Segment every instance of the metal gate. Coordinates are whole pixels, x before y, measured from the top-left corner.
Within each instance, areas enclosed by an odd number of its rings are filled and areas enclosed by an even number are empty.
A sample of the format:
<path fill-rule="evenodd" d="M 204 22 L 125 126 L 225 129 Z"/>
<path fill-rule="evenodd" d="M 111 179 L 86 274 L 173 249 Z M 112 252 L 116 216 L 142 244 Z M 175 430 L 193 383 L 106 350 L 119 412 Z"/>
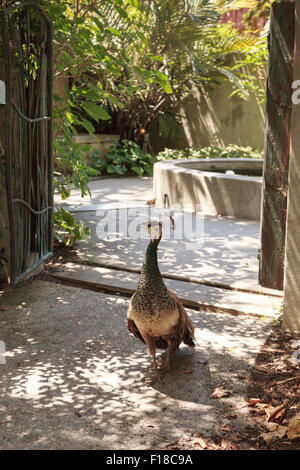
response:
<path fill-rule="evenodd" d="M 15 284 L 41 264 L 52 252 L 53 229 L 52 138 L 52 30 L 51 21 L 44 13 L 38 4 L 31 0 L 26 0 L 9 6 L 1 12 L 2 34 L 4 51 L 6 96 L 5 119 L 5 153 L 7 201 L 10 233 L 10 283 Z"/>

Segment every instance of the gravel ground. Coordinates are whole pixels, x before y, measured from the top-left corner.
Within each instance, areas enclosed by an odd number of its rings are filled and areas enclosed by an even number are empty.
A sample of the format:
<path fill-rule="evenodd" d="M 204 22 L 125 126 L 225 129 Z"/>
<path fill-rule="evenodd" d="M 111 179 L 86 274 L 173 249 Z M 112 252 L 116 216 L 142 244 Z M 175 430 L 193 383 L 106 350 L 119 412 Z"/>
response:
<path fill-rule="evenodd" d="M 253 426 L 247 405 L 247 381 L 257 354 L 269 334 L 271 322 L 241 317 L 188 310 L 196 329 L 196 350 L 182 347 L 173 358 L 171 372 L 165 373 L 161 382 L 147 386 L 146 379 L 152 376 L 151 360 L 144 345 L 128 333 L 126 323 L 128 300 L 120 296 L 95 292 L 40 280 L 35 280 L 0 293 L 0 338 L 6 345 L 6 363 L 0 366 L 0 449 L 158 449 L 195 433 L 209 439 L 220 440 L 228 419 L 223 412 L 227 407 L 236 407 L 235 418 L 231 420 L 232 433 L 243 432 Z M 210 398 L 215 387 L 229 390 L 229 396 L 222 398 Z"/>

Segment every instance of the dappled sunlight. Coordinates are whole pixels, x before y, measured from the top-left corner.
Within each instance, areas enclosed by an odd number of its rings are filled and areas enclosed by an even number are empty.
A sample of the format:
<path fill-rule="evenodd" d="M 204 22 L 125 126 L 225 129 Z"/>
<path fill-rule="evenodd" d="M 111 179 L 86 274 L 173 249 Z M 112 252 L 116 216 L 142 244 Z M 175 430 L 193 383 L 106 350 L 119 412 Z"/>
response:
<path fill-rule="evenodd" d="M 242 403 L 245 395 L 244 385 L 237 377 L 237 372 L 246 371 L 259 345 L 264 339 L 268 326 L 261 323 L 258 330 L 256 320 L 189 311 L 196 330 L 196 350 L 182 346 L 171 359 L 171 372 L 162 372 L 162 380 L 146 387 L 145 378 L 152 378 L 152 362 L 145 345 L 129 334 L 126 323 L 127 299 L 54 284 L 37 281 L 31 285 L 17 288 L 4 296 L 3 303 L 9 306 L 9 311 L 0 315 L 1 334 L 7 345 L 6 364 L 0 367 L 0 384 L 2 392 L 0 417 L 11 416 L 0 429 L 0 437 L 4 448 L 71 448 L 146 448 L 162 445 L 166 436 L 171 440 L 181 435 L 188 429 L 197 430 L 200 424 L 203 431 L 211 432 L 216 423 L 216 417 L 224 403 L 210 398 L 212 388 L 219 385 L 233 387 L 234 403 Z M 29 314 L 16 308 L 20 298 L 26 298 Z M 158 362 L 163 365 L 167 353 L 158 351 Z"/>
<path fill-rule="evenodd" d="M 159 247 L 158 256 L 161 273 L 192 277 L 214 282 L 220 282 L 238 287 L 247 284 L 248 287 L 258 288 L 258 271 L 259 263 L 257 257 L 259 245 L 259 223 L 219 217 L 204 216 L 204 233 L 200 240 L 201 244 L 191 239 L 191 233 L 186 233 L 182 240 L 172 238 L 168 240 L 163 237 Z M 88 243 L 78 242 L 76 246 L 79 251 L 81 258 L 95 262 L 136 269 L 141 269 L 144 256 L 148 241 L 144 239 L 116 238 L 118 231 L 111 233 L 113 240 L 99 239 L 96 231 L 101 219 L 95 212 L 77 214 L 78 218 L 83 220 L 91 229 L 91 238 Z M 134 217 L 128 217 L 128 224 L 130 224 Z"/>
<path fill-rule="evenodd" d="M 63 201 L 58 193 L 54 197 L 55 204 L 65 206 L 86 206 L 109 203 L 113 202 L 118 203 L 144 203 L 153 197 L 153 187 L 152 178 L 148 177 L 123 177 L 122 179 L 118 178 L 107 178 L 90 181 L 89 186 L 92 196 L 92 198 L 88 195 L 81 199 L 81 193 L 79 189 L 72 189 L 71 197 Z"/>

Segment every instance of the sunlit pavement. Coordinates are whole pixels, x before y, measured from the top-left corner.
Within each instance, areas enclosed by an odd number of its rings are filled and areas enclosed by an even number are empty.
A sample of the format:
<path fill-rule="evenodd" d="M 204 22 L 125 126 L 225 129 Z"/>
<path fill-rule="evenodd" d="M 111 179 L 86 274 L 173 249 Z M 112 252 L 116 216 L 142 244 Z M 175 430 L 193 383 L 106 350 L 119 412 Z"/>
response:
<path fill-rule="evenodd" d="M 6 347 L 6 364 L 0 364 L 0 449 L 154 449 L 164 447 L 167 443 L 186 435 L 187 431 L 196 431 L 205 437 L 213 436 L 227 417 L 219 412 L 232 404 L 236 418 L 230 421 L 234 432 L 252 424 L 246 404 L 246 379 L 256 354 L 268 335 L 271 325 L 268 321 L 188 310 L 196 327 L 196 350 L 182 347 L 173 358 L 171 372 L 164 374 L 162 382 L 147 386 L 143 380 L 152 374 L 151 359 L 144 345 L 128 333 L 126 325 L 127 299 L 120 297 L 42 281 L 34 281 L 4 293 L 1 298 L 0 325 L 1 339 Z M 228 389 L 232 392 L 228 398 L 218 399 L 210 398 L 213 388 L 219 386 Z"/>
<path fill-rule="evenodd" d="M 227 218 L 223 217 L 192 214 L 185 225 L 184 215 L 175 211 L 175 233 L 169 236 L 164 232 L 159 248 L 159 260 L 161 271 L 170 274 L 193 277 L 219 283 L 229 284 L 235 287 L 259 289 L 258 282 L 258 272 L 259 224 L 253 221 Z M 148 240 L 135 236 L 136 214 L 140 213 L 147 217 L 151 208 L 145 204 L 153 195 L 151 178 L 106 178 L 90 182 L 90 188 L 93 198 L 86 197 L 81 200 L 79 190 L 72 192 L 71 197 L 65 201 L 61 201 L 59 196 L 55 197 L 56 204 L 61 204 L 73 211 L 73 215 L 79 220 L 83 220 L 91 229 L 91 237 L 88 243 L 80 242 L 76 245 L 82 258 L 92 262 L 111 264 L 118 266 L 140 269 Z M 117 225 L 115 230 L 113 225 L 108 234 L 104 234 L 104 218 L 107 214 L 107 210 L 110 218 L 116 218 Z M 121 208 L 121 210 L 110 210 L 111 207 Z M 179 230 L 183 232 L 182 237 Z"/>

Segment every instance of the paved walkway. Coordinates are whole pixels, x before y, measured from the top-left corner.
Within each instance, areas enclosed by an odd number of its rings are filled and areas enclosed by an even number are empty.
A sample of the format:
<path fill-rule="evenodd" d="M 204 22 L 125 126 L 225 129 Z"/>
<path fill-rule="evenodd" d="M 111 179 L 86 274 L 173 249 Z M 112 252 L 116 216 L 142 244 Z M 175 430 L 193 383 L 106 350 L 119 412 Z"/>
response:
<path fill-rule="evenodd" d="M 168 237 L 164 232 L 160 247 L 159 261 L 162 272 L 186 276 L 192 276 L 197 278 L 231 285 L 235 287 L 258 288 L 258 261 L 257 257 L 259 245 L 259 224 L 255 222 L 221 217 L 199 216 L 191 215 L 191 220 L 185 221 L 181 213 L 175 213 L 176 232 Z M 120 178 L 103 179 L 92 181 L 90 185 L 92 199 L 88 198 L 80 199 L 79 191 L 75 191 L 67 201 L 60 201 L 59 196 L 55 198 L 56 203 L 68 206 L 78 219 L 82 220 L 91 228 L 91 237 L 89 243 L 77 243 L 82 258 L 95 262 L 112 264 L 123 267 L 140 268 L 148 241 L 147 237 L 134 239 L 130 235 L 130 227 L 136 228 L 134 224 L 136 218 L 135 209 L 146 216 L 150 208 L 145 203 L 152 198 L 152 178 Z M 108 217 L 111 222 L 116 222 L 108 235 L 103 232 L 107 229 Z M 129 208 L 122 211 L 109 211 L 107 216 L 106 210 L 113 207 Z M 125 227 L 121 224 L 126 216 Z M 183 236 L 178 233 L 182 228 Z M 198 228 L 196 237 L 196 223 Z"/>
<path fill-rule="evenodd" d="M 153 186 L 152 178 L 148 177 L 143 177 L 139 178 L 135 177 L 109 178 L 106 177 L 100 178 L 91 179 L 89 186 L 92 197 L 87 196 L 81 198 L 80 190 L 72 190 L 70 198 L 62 201 L 59 195 L 55 195 L 55 203 L 59 205 L 75 207 L 80 205 L 87 209 L 92 205 L 107 203 L 135 203 L 133 204 L 144 203 L 148 200 L 153 198 L 153 194 L 152 190 Z"/>
<path fill-rule="evenodd" d="M 247 405 L 247 378 L 256 355 L 269 334 L 272 322 L 248 318 L 188 310 L 196 329 L 196 346 L 195 351 L 183 346 L 172 359 L 172 372 L 164 374 L 163 381 L 147 387 L 143 381 L 152 374 L 151 359 L 144 345 L 128 333 L 126 323 L 128 299 L 42 281 L 35 281 L 6 292 L 1 298 L 0 321 L 0 338 L 6 345 L 6 364 L 0 364 L 0 449 L 158 449 L 175 440 L 188 437 L 195 432 L 206 438 L 230 438 L 231 434 L 219 428 L 229 422 L 233 432 L 244 434 L 246 426 L 252 425 Z M 214 387 L 229 389 L 230 397 L 219 399 L 210 398 Z"/>
<path fill-rule="evenodd" d="M 126 322 L 126 314 L 129 300 L 123 297 L 65 285 L 35 280 L 0 294 L 0 339 L 6 347 L 6 364 L 0 364 L 0 449 L 158 449 L 175 440 L 186 438 L 196 432 L 209 440 L 227 438 L 226 426 L 230 425 L 233 433 L 243 433 L 252 426 L 247 400 L 247 376 L 258 352 L 270 333 L 272 326 L 272 320 L 187 309 L 195 326 L 196 338 L 195 351 L 183 346 L 172 359 L 172 371 L 164 373 L 162 381 L 147 387 L 144 380 L 152 375 L 151 359 L 144 345 L 128 333 Z M 254 285 L 257 274 L 258 225 L 252 222 L 204 217 L 205 239 L 201 248 L 193 246 L 186 249 L 186 240 L 162 240 L 160 248 L 160 265 L 163 271 L 179 275 L 185 274 L 232 283 L 244 282 L 249 286 Z M 90 225 L 92 236 L 88 245 L 79 244 L 81 256 L 87 259 L 109 262 L 129 269 L 140 268 L 147 240 L 118 239 L 119 227 L 114 234 L 114 240 L 98 238 L 96 229 L 102 216 L 96 215 L 94 203 L 115 203 L 141 207 L 145 211 L 145 202 L 151 195 L 151 179 L 107 179 L 92 182 L 93 199 L 83 201 L 84 207 L 76 208 L 82 201 L 73 196 L 68 202 L 79 218 L 83 219 Z M 137 281 L 137 274 L 84 265 L 71 266 L 57 275 L 71 277 L 71 271 L 79 281 L 91 268 L 89 275 L 96 284 L 105 280 L 118 289 L 126 284 L 132 289 Z M 181 285 L 180 297 L 186 295 L 188 285 L 190 294 L 203 299 L 207 293 L 201 285 L 191 289 L 194 284 L 179 281 Z M 229 390 L 229 397 L 220 399 L 211 398 L 215 386 Z M 221 289 L 212 288 L 215 307 L 225 295 Z M 266 296 L 250 294 L 257 300 Z M 248 304 L 238 291 L 240 301 Z M 231 299 L 237 306 L 237 296 Z M 226 290 L 228 296 L 235 291 Z M 133 222 L 129 220 L 125 230 Z"/>
<path fill-rule="evenodd" d="M 175 231 L 171 231 L 169 218 L 165 217 L 166 222 L 163 232 L 163 238 L 159 246 L 159 263 L 161 272 L 167 277 L 173 277 L 173 280 L 166 280 L 166 284 L 179 296 L 186 301 L 186 305 L 225 311 L 233 311 L 263 315 L 275 315 L 279 308 L 281 298 L 268 297 L 259 295 L 262 290 L 258 283 L 258 268 L 259 224 L 252 221 L 197 214 L 190 214 L 174 211 Z M 68 201 L 68 207 L 78 220 L 84 221 L 90 228 L 91 237 L 88 243 L 78 242 L 76 246 L 82 259 L 87 263 L 102 266 L 93 268 L 70 266 L 64 267 L 64 272 L 59 274 L 63 280 L 69 278 L 81 285 L 86 282 L 89 286 L 96 284 L 124 292 L 131 293 L 137 288 L 138 274 L 129 274 L 121 270 L 139 271 L 141 267 L 148 242 L 147 231 L 139 233 L 139 217 L 149 221 L 150 211 L 155 208 L 145 203 L 152 198 L 152 178 L 105 178 L 91 182 L 92 199 L 79 200 L 76 192 Z M 198 284 L 177 281 L 196 280 Z M 104 267 L 120 270 L 112 272 Z M 249 290 L 258 295 L 248 295 Z M 57 203 L 65 203 L 56 198 Z M 263 293 L 271 293 L 267 289 Z M 157 216 L 162 210 L 157 210 Z M 231 291 L 223 288 L 230 287 Z M 239 288 L 241 292 L 234 291 Z"/>

